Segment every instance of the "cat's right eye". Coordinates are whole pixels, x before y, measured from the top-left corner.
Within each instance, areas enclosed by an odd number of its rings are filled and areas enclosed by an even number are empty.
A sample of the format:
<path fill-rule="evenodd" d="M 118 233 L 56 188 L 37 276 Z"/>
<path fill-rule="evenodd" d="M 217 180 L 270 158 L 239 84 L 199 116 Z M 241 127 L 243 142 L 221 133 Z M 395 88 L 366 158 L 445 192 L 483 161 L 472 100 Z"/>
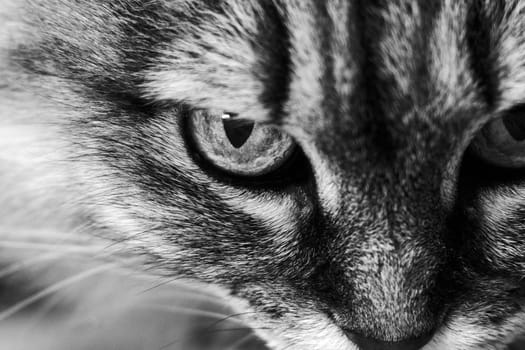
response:
<path fill-rule="evenodd" d="M 490 164 L 506 168 L 525 168 L 525 106 L 521 105 L 507 111 L 502 117 L 492 121 L 485 125 L 475 138 L 470 148 L 477 157 Z"/>
<path fill-rule="evenodd" d="M 195 112 L 190 116 L 188 132 L 200 155 L 218 169 L 233 175 L 248 177 L 255 177 L 265 175 L 277 170 L 290 158 L 297 146 L 289 135 L 274 127 L 239 118 L 227 112 L 220 115 L 214 115 L 203 112 Z"/>

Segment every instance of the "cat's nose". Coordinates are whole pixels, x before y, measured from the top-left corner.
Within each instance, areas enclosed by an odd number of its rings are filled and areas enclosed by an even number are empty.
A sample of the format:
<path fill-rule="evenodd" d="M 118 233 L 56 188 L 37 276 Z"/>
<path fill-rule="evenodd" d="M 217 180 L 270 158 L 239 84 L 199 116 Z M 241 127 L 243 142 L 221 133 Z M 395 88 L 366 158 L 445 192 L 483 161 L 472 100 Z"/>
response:
<path fill-rule="evenodd" d="M 371 338 L 366 337 L 355 333 L 347 332 L 348 337 L 357 345 L 360 350 L 418 350 L 424 347 L 432 338 L 433 334 L 430 334 L 416 338 L 395 342 L 390 342 L 382 341 Z"/>

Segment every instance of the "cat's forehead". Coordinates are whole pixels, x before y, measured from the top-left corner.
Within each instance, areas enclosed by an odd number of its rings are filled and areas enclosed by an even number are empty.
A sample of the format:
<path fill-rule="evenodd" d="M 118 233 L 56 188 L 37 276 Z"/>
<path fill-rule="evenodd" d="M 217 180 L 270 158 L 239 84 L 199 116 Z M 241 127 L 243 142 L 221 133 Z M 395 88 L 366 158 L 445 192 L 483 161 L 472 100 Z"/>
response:
<path fill-rule="evenodd" d="M 458 145 L 442 144 L 456 139 L 450 133 L 475 127 L 476 120 L 492 107 L 497 93 L 494 79 L 490 79 L 490 47 L 480 54 L 478 47 L 480 42 L 491 40 L 492 32 L 488 29 L 496 26 L 484 16 L 484 6 L 454 1 L 407 1 L 342 2 L 335 1 L 316 6 L 314 11 L 298 11 L 304 19 L 293 18 L 289 19 L 293 65 L 287 116 L 293 125 L 303 125 L 307 132 L 325 140 L 325 153 L 333 153 L 336 147 L 350 154 L 365 153 L 379 145 L 389 151 L 401 144 L 420 148 L 421 153 L 438 154 L 434 150 L 425 148 L 447 149 Z M 481 26 L 470 23 L 474 20 L 484 20 Z M 304 35 L 309 25 L 313 25 L 310 35 Z M 435 140 L 446 134 L 449 140 Z M 306 36 L 311 42 L 303 42 Z M 427 144 L 416 144 L 419 140 Z"/>
<path fill-rule="evenodd" d="M 164 52 L 163 63 L 152 69 L 148 91 L 159 98 L 179 98 L 207 108 L 233 108 L 249 117 L 257 119 L 285 116 L 300 121 L 306 119 L 311 122 L 331 114 L 356 116 L 362 112 L 356 106 L 381 106 L 385 118 L 402 118 L 407 106 L 436 110 L 460 109 L 476 105 L 498 108 L 507 106 L 522 95 L 523 77 L 515 74 L 524 60 L 519 47 L 523 36 L 519 17 L 524 3 L 517 1 L 500 2 L 480 1 L 469 2 L 404 0 L 400 1 L 334 1 L 323 2 L 311 1 L 215 2 L 215 7 L 198 8 L 199 1 L 182 2 L 192 8 L 203 21 L 195 21 L 195 17 Z"/>
<path fill-rule="evenodd" d="M 280 122 L 317 128 L 327 121 L 358 122 L 372 117 L 396 123 L 419 119 L 428 124 L 468 115 L 471 107 L 486 111 L 501 110 L 521 101 L 524 95 L 525 77 L 521 68 L 525 61 L 524 32 L 521 16 L 525 1 L 459 1 L 447 0 L 345 1 L 341 0 L 319 1 L 241 1 L 163 0 L 148 2 L 129 0 L 106 5 L 69 3 L 66 10 L 54 2 L 34 2 L 38 10 L 30 21 L 41 44 L 24 55 L 33 57 L 34 68 L 103 90 L 124 89 L 123 95 L 140 84 L 142 95 L 155 100 L 182 101 L 196 108 L 235 112 L 246 118 L 261 119 L 276 119 Z"/>
<path fill-rule="evenodd" d="M 506 91 L 510 86 L 517 87 L 520 78 L 507 73 L 519 70 L 515 61 L 524 62 L 525 58 L 515 45 L 522 35 L 519 2 L 471 2 L 402 0 L 398 1 L 332 1 L 310 6 L 287 5 L 295 15 L 288 17 L 292 63 L 290 98 L 288 107 L 289 115 L 300 119 L 308 115 L 310 123 L 319 120 L 319 116 L 353 119 L 383 118 L 398 123 L 416 117 L 423 119 L 461 117 L 461 112 L 468 113 L 472 107 L 490 110 L 500 109 L 503 102 L 511 104 L 509 93 L 515 97 L 520 93 Z M 512 52 L 505 51 L 505 47 L 512 47 Z"/>

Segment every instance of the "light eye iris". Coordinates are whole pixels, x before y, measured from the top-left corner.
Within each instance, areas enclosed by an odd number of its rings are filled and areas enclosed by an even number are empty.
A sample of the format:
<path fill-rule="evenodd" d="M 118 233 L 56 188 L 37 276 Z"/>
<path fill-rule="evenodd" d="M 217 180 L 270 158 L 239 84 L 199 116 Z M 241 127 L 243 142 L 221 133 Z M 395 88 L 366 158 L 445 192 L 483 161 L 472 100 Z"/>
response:
<path fill-rule="evenodd" d="M 233 175 L 251 177 L 261 176 L 275 171 L 287 161 L 295 149 L 295 143 L 286 133 L 274 128 L 238 118 L 229 114 L 224 114 L 220 116 L 197 112 L 190 117 L 189 126 L 189 133 L 200 154 L 209 162 L 217 168 Z"/>
<path fill-rule="evenodd" d="M 525 168 L 525 108 L 520 106 L 510 110 L 503 116 L 488 123 L 475 138 L 471 147 L 474 153 L 483 160 L 491 164 L 507 168 Z"/>

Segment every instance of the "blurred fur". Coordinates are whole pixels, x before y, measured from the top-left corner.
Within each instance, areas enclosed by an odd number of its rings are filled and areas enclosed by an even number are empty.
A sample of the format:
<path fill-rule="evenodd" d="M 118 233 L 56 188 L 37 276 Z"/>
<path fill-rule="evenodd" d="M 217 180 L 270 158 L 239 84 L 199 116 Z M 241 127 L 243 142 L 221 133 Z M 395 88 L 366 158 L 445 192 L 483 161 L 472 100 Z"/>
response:
<path fill-rule="evenodd" d="M 214 286 L 215 293 L 230 300 L 272 349 L 356 349 L 344 332 L 353 332 L 384 341 L 397 341 L 437 332 L 425 349 L 501 349 L 523 331 L 525 316 L 523 309 L 523 179 L 508 181 L 504 174 L 484 174 L 465 150 L 479 127 L 508 108 L 525 102 L 522 1 L 268 1 L 126 0 L 106 2 L 76 0 L 2 1 L 1 42 L 0 171 L 2 240 L 56 245 L 57 252 L 68 243 L 87 248 L 87 256 L 66 250 L 59 264 L 48 264 L 54 274 L 31 268 L 1 286 L 11 295 L 25 296 L 44 287 L 69 270 L 109 274 L 118 265 L 158 278 L 180 278 Z M 272 187 L 237 184 L 211 176 L 196 163 L 184 141 L 184 119 L 194 110 L 233 111 L 244 118 L 273 123 L 294 136 L 310 162 L 311 177 L 298 183 Z M 94 298 L 92 289 L 60 290 L 59 296 L 75 305 L 97 305 L 104 310 L 118 299 L 124 311 L 137 300 L 121 298 L 125 285 L 113 276 L 97 283 L 103 297 Z M 24 261 L 30 253 L 5 245 L 4 265 Z M 66 311 L 74 319 L 86 311 L 80 308 Z M 7 310 L 18 301 L 6 298 Z M 56 327 L 64 329 L 68 322 L 57 322 Z"/>

